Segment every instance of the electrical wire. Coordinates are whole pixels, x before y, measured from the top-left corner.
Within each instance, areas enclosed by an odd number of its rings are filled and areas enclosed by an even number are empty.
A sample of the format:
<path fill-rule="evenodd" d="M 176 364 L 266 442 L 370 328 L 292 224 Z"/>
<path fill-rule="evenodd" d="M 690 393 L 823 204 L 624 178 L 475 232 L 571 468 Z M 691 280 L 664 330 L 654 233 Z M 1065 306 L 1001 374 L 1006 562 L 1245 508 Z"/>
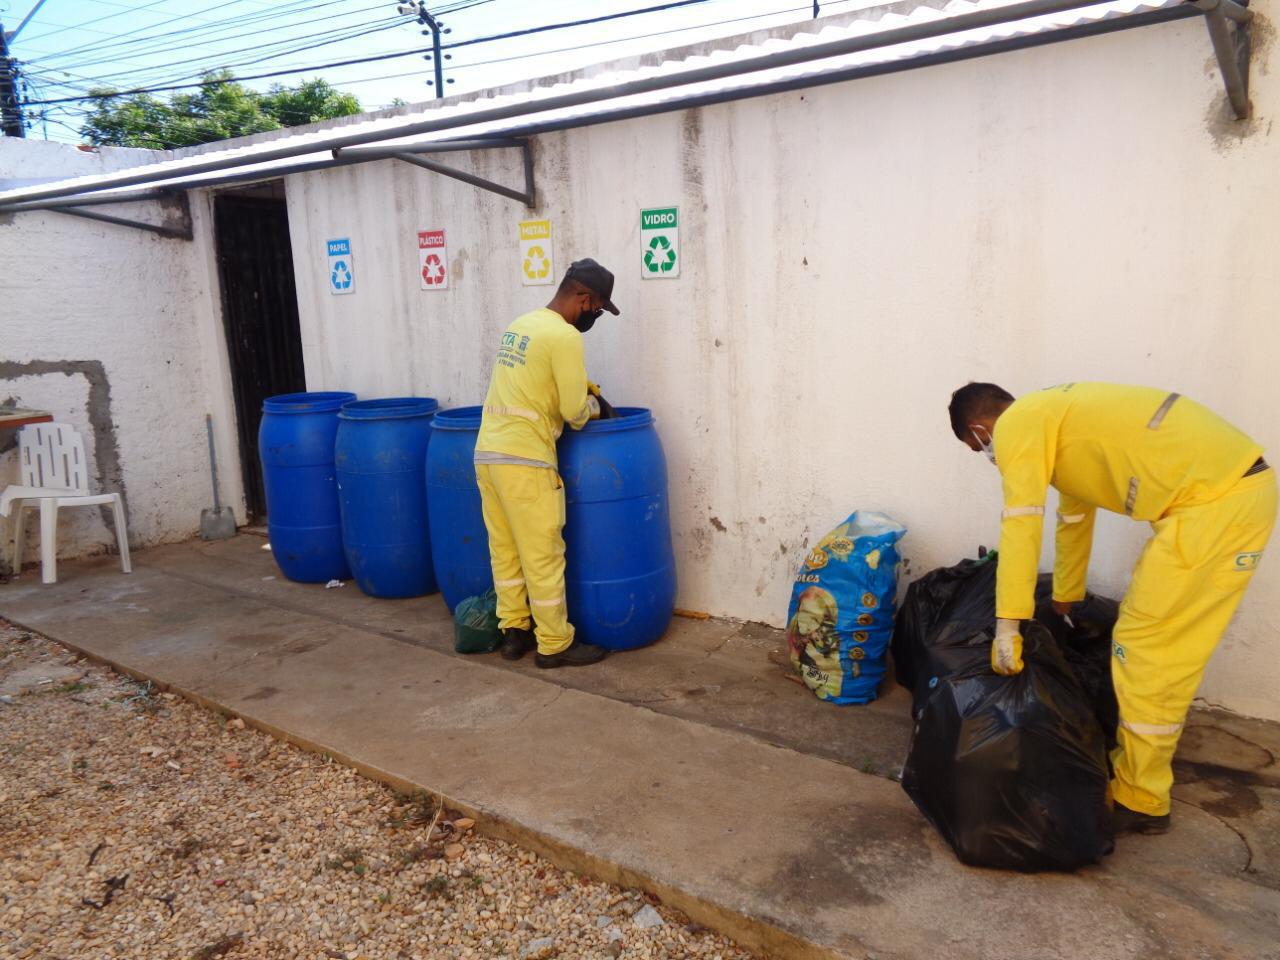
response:
<path fill-rule="evenodd" d="M 98 23 L 132 13 L 138 13 L 156 6 L 170 2 L 170 0 L 153 0 L 147 3 L 98 18 L 94 21 Z M 80 24 L 61 26 L 57 29 L 43 33 L 37 34 L 32 39 L 37 39 L 62 33 L 68 30 L 81 29 Z"/>
<path fill-rule="evenodd" d="M 159 33 L 137 35 L 143 31 L 176 22 L 187 22 L 189 17 L 177 17 L 115 35 L 112 41 L 92 42 L 66 50 L 54 51 L 27 60 L 30 64 L 50 59 L 81 56 L 95 56 L 106 51 L 143 44 L 149 52 L 175 49 L 171 39 L 185 36 L 203 41 L 215 40 L 218 33 L 288 17 L 294 17 L 328 7 L 349 3 L 354 0 L 288 0 L 267 10 L 195 26 L 190 25 Z M 211 11 L 235 5 L 247 0 L 227 0 L 207 9 Z M 295 21 L 276 27 L 259 27 L 259 33 L 297 26 Z M 384 8 L 384 3 L 374 7 L 365 7 L 338 16 Z M 86 65 L 89 61 L 71 61 L 67 65 Z M 111 62 L 111 58 L 93 62 Z"/>
<path fill-rule="evenodd" d="M 158 78 L 150 82 L 174 82 L 181 79 L 201 76 L 204 70 L 189 71 L 202 60 L 217 60 L 209 69 L 230 69 L 291 54 L 401 26 L 403 21 L 394 17 L 376 22 L 372 28 L 366 24 L 334 27 L 318 32 L 285 38 L 258 45 L 254 49 L 258 51 L 269 51 L 277 47 L 282 48 L 262 57 L 242 62 L 226 62 L 227 52 L 216 52 L 180 61 L 142 66 L 135 70 L 116 73 L 111 78 L 101 77 L 92 82 L 100 87 L 114 81 L 117 86 L 123 78 L 141 74 L 160 73 L 182 67 L 182 72 L 172 77 Z M 316 40 L 325 37 L 323 41 L 300 46 L 288 46 L 306 40 Z M 238 36 L 253 36 L 257 34 L 250 33 Z M 137 85 L 142 85 L 141 81 L 132 81 Z M 52 72 L 65 72 L 54 68 Z"/>
<path fill-rule="evenodd" d="M 388 60 L 422 53 L 419 48 L 372 56 L 298 67 L 248 76 L 125 90 L 109 94 L 112 98 L 222 85 L 228 83 L 237 83 L 297 74 L 320 69 L 332 69 Z M 451 71 L 495 64 L 661 36 L 809 10 L 808 4 L 763 13 L 645 34 L 575 45 L 557 49 L 450 66 Z M 31 106 L 72 103 L 104 99 L 103 94 L 54 98 L 26 102 Z M 423 69 L 410 72 L 344 81 L 344 86 L 373 81 L 421 75 Z M 555 25 L 547 25 L 539 30 L 578 26 L 578 21 Z M 853 0 L 832 0 L 831 5 Z M 651 12 L 651 7 L 632 13 Z M 610 15 L 614 20 L 620 15 Z"/>
<path fill-rule="evenodd" d="M 309 65 L 229 80 L 214 80 L 212 84 L 255 80 L 295 74 L 318 69 L 328 69 L 421 54 L 421 50 L 415 49 L 341 61 Z M 708 1 L 704 0 L 675 0 L 675 2 L 593 18 L 544 25 L 535 29 L 531 32 L 544 32 L 548 30 L 569 28 L 591 23 L 648 13 Z M 168 92 L 200 86 L 207 86 L 210 81 L 192 83 L 183 83 L 138 87 L 117 92 L 112 96 L 130 96 L 141 93 L 151 93 Z M 70 97 L 56 98 L 31 104 L 74 102 L 72 101 L 94 98 L 88 95 L 80 97 Z M 509 34 L 484 39 L 488 42 L 509 38 Z M 512 35 L 524 35 L 527 30 Z"/>
<path fill-rule="evenodd" d="M 455 71 L 516 61 L 641 40 L 761 19 L 795 12 L 812 10 L 811 3 L 762 13 L 676 28 L 644 34 L 621 37 L 547 50 L 456 65 L 452 65 L 449 69 Z M 422 69 L 400 73 L 359 78 L 341 81 L 343 88 L 358 84 L 421 76 L 429 71 Z M 823 0 L 829 5 L 853 2 L 855 0 Z"/>

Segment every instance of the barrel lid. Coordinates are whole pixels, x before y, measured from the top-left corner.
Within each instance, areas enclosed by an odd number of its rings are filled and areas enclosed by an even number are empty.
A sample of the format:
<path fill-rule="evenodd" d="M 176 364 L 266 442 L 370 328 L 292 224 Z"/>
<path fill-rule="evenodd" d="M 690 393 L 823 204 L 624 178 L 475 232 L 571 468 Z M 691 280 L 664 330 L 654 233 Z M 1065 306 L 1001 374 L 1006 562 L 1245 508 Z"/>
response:
<path fill-rule="evenodd" d="M 477 431 L 481 424 L 483 408 L 479 406 L 467 406 L 438 411 L 432 422 L 432 430 Z"/>
<path fill-rule="evenodd" d="M 436 412 L 438 404 L 434 398 L 418 397 L 399 397 L 358 401 L 354 400 L 343 405 L 338 418 L 345 420 L 377 420 L 396 419 L 429 416 Z"/>
<path fill-rule="evenodd" d="M 615 407 L 616 417 L 605 420 L 591 420 L 584 426 L 580 432 L 590 434 L 619 431 L 649 426 L 655 421 L 650 408 L 634 407 Z"/>
<path fill-rule="evenodd" d="M 329 412 L 338 410 L 345 404 L 356 400 L 356 393 L 341 391 L 322 391 L 318 392 L 306 392 L 278 395 L 264 399 L 263 412 L 277 414 L 295 414 Z"/>

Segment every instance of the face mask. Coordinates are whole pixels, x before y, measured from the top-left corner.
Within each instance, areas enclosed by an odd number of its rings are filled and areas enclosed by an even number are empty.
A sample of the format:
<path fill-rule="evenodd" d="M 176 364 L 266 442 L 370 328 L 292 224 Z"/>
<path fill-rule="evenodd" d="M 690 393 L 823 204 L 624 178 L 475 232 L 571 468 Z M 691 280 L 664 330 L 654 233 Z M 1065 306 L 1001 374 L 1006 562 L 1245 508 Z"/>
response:
<path fill-rule="evenodd" d="M 596 321 L 603 314 L 603 309 L 591 311 L 585 311 L 580 314 L 578 319 L 574 325 L 581 333 L 586 333 L 591 329 Z"/>
<path fill-rule="evenodd" d="M 971 434 L 978 443 L 983 454 L 985 455 L 992 465 L 996 465 L 996 459 L 993 447 L 993 441 L 988 432 L 983 428 L 971 427 Z M 983 433 L 987 435 L 985 440 L 978 433 L 978 429 L 983 429 Z"/>

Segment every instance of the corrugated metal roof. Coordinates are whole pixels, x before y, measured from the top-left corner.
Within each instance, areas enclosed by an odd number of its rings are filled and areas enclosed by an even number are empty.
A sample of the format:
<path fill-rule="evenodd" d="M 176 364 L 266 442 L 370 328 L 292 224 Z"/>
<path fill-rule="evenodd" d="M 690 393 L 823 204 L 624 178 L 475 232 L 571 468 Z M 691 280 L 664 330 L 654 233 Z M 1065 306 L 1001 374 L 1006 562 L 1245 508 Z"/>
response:
<path fill-rule="evenodd" d="M 149 186 L 196 187 L 213 182 L 226 173 L 202 169 L 213 163 L 235 163 L 237 175 L 260 173 L 264 179 L 291 167 L 332 165 L 336 146 L 353 159 L 361 153 L 361 146 L 343 146 L 359 140 L 382 152 L 393 146 L 407 151 L 452 139 L 520 135 L 554 126 L 586 125 L 644 110 L 653 112 L 669 104 L 673 110 L 692 98 L 751 94 L 783 83 L 819 84 L 847 71 L 920 59 L 952 51 L 987 46 L 1015 38 L 1050 35 L 1108 21 L 1136 18 L 1186 7 L 1182 0 L 1115 0 L 969 29 L 961 28 L 972 14 L 1010 12 L 1026 5 L 1006 0 L 954 0 L 941 9 L 925 6 L 909 11 L 810 32 L 620 73 L 609 73 L 518 93 L 487 96 L 409 114 L 368 120 L 252 143 L 170 159 L 130 169 L 0 192 L 0 205 L 46 196 L 51 188 L 64 195 L 93 190 L 98 197 L 130 195 L 127 189 L 98 192 L 144 180 Z M 940 35 L 772 68 L 762 58 L 804 55 L 803 50 L 863 38 L 880 43 L 902 28 L 928 24 L 945 32 L 947 21 L 957 21 L 957 29 Z M 699 79 L 699 71 L 761 59 L 763 68 L 715 79 Z M 680 85 L 648 91 L 610 96 L 610 89 L 658 79 Z M 598 96 L 593 102 L 564 106 L 555 104 L 566 95 Z M 416 133 L 425 124 L 441 128 Z M 495 111 L 520 114 L 494 117 Z M 288 150 L 289 157 L 272 156 Z"/>

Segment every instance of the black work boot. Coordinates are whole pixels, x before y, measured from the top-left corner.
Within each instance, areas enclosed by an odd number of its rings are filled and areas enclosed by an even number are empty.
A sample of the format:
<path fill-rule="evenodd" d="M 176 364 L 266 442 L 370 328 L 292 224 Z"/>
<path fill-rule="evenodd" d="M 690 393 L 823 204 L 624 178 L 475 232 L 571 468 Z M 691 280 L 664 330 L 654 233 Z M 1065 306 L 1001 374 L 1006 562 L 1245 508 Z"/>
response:
<path fill-rule="evenodd" d="M 1171 815 L 1156 816 L 1134 811 L 1116 802 L 1112 814 L 1112 823 L 1114 832 L 1117 836 L 1129 833 L 1148 835 L 1155 835 L 1168 833 L 1171 827 Z"/>
<path fill-rule="evenodd" d="M 526 628 L 507 628 L 502 631 L 503 638 L 499 647 L 499 652 L 503 659 L 516 662 L 537 645 L 533 632 Z"/>
<path fill-rule="evenodd" d="M 556 654 L 546 655 L 539 652 L 535 657 L 535 662 L 538 668 L 550 669 L 565 666 L 583 666 L 598 663 L 606 657 L 607 650 L 601 647 L 581 642 L 575 640 L 570 647 Z"/>

